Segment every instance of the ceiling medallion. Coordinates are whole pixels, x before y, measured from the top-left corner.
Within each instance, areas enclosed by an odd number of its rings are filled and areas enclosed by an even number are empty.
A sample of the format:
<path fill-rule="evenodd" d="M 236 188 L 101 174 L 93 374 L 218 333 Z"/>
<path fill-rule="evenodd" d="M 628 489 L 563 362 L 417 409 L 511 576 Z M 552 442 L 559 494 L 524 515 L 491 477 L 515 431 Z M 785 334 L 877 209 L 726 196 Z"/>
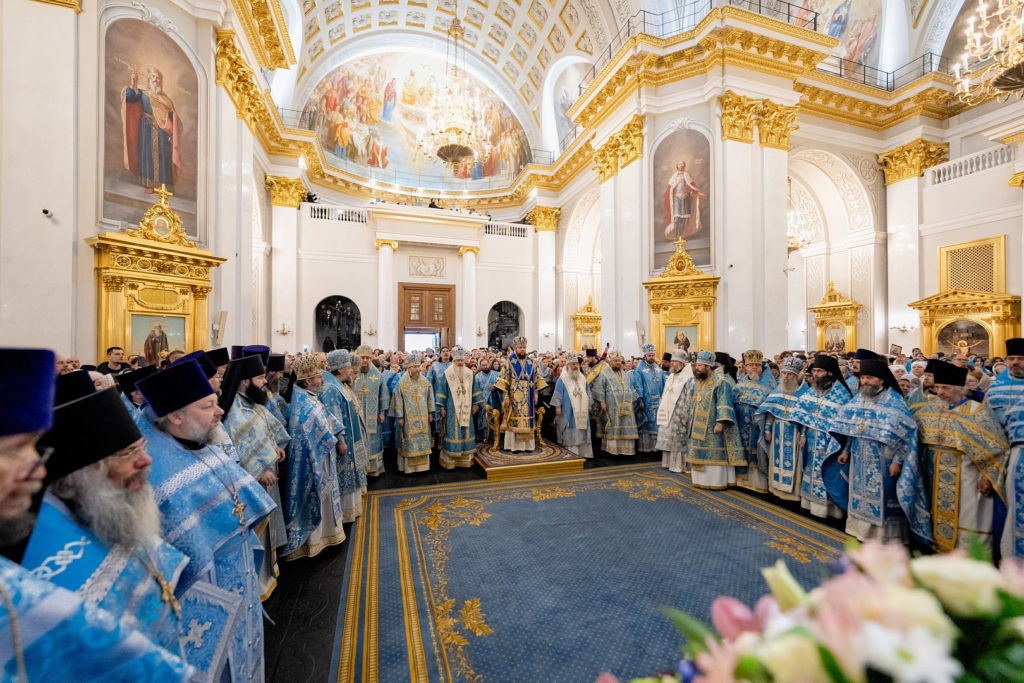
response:
<path fill-rule="evenodd" d="M 966 104 L 972 105 L 995 98 L 1005 102 L 1013 93 L 1020 99 L 1024 94 L 1024 0 L 997 0 L 992 5 L 980 0 L 976 16 L 971 18 L 966 32 L 965 50 L 961 61 L 953 66 L 957 82 L 957 97 Z"/>
<path fill-rule="evenodd" d="M 435 91 L 428 106 L 427 123 L 418 140 L 418 151 L 432 161 L 438 161 L 455 172 L 461 164 L 485 161 L 491 154 L 490 134 L 486 126 L 483 114 L 485 110 L 478 88 L 472 86 L 465 65 L 464 29 L 458 18 L 453 18 L 447 33 L 444 87 Z"/>

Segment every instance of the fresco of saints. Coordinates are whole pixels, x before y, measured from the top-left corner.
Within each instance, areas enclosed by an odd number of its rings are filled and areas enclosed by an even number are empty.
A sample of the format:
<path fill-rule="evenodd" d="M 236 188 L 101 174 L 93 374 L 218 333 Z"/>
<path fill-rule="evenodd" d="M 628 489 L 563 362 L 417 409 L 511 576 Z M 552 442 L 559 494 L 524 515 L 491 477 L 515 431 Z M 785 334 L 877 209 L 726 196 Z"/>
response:
<path fill-rule="evenodd" d="M 149 365 L 156 363 L 161 359 L 160 352 L 165 351 L 169 351 L 169 346 L 168 339 L 161 322 L 154 322 L 144 344 L 143 348 L 146 364 Z"/>
<path fill-rule="evenodd" d="M 182 130 L 180 121 L 172 100 L 163 90 L 163 75 L 158 69 L 150 66 L 145 87 L 139 88 L 137 70 L 132 69 L 129 84 L 121 93 L 121 112 L 124 147 L 123 163 L 125 168 L 131 172 L 137 182 L 145 187 L 148 194 L 163 184 L 172 192 L 181 170 L 180 145 Z"/>
<path fill-rule="evenodd" d="M 676 164 L 676 170 L 670 178 L 665 191 L 665 199 L 666 215 L 670 219 L 665 228 L 665 237 L 669 240 L 686 239 L 700 232 L 701 228 L 700 215 L 700 199 L 707 196 L 696 185 L 691 176 L 686 170 L 686 163 L 681 161 Z"/>

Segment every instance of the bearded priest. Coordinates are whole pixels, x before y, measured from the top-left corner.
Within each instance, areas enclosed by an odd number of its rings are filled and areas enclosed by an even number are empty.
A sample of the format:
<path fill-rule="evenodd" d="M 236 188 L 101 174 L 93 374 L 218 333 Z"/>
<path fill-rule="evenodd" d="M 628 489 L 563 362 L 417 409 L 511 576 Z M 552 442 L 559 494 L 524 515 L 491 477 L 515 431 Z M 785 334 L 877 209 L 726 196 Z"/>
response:
<path fill-rule="evenodd" d="M 474 388 L 474 379 L 472 371 L 466 367 L 466 351 L 462 346 L 456 346 L 452 351 L 453 362 L 441 375 L 436 384 L 437 389 L 435 398 L 438 409 L 438 415 L 443 422 L 442 433 L 442 446 L 439 459 L 441 466 L 448 469 L 472 467 L 476 444 L 474 417 L 482 410 L 483 400 L 482 394 Z"/>
<path fill-rule="evenodd" d="M 580 356 L 571 351 L 566 357 L 565 371 L 558 377 L 550 403 L 556 413 L 555 419 L 559 444 L 584 458 L 593 458 L 589 415 L 591 403 L 590 389 L 585 376 L 580 370 Z"/>

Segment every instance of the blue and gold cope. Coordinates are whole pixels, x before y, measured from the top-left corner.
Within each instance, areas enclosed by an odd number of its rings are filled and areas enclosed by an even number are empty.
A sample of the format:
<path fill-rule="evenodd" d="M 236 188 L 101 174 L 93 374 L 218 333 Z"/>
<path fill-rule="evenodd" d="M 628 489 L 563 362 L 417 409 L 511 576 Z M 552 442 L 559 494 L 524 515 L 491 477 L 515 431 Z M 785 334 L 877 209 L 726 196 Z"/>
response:
<path fill-rule="evenodd" d="M 397 383 L 391 397 L 390 415 L 403 423 L 396 425 L 396 439 L 400 470 L 405 472 L 429 471 L 429 457 L 431 453 L 431 434 L 430 417 L 436 409 L 433 387 L 428 379 L 420 375 L 414 380 L 405 372 Z"/>
<path fill-rule="evenodd" d="M 318 398 L 332 416 L 343 426 L 343 430 L 336 435 L 346 443 L 346 455 L 337 455 L 337 474 L 344 522 L 355 521 L 361 507 L 361 493 L 366 489 L 368 457 L 365 441 L 365 432 L 356 402 L 356 396 L 335 376 L 326 370 L 322 372 L 323 388 Z"/>
<path fill-rule="evenodd" d="M 476 406 L 478 414 L 483 412 L 484 402 L 483 394 L 476 388 L 472 371 L 465 367 L 461 368 L 465 375 L 464 388 L 459 386 L 458 377 L 459 367 L 453 364 L 441 377 L 436 386 L 435 399 L 437 407 L 445 409 L 445 415 L 442 421 L 442 441 L 440 459 L 441 465 L 447 469 L 457 466 L 466 467 L 472 466 L 476 445 L 475 417 L 471 411 Z M 464 401 L 468 401 L 465 424 L 460 424 L 457 406 Z M 455 396 L 459 391 L 463 391 L 466 395 Z"/>
<path fill-rule="evenodd" d="M 494 385 L 503 395 L 503 421 L 508 431 L 528 437 L 534 433 L 537 393 L 546 387 L 548 383 L 540 376 L 538 364 L 530 357 L 521 358 L 513 351 L 502 369 Z"/>
<path fill-rule="evenodd" d="M 801 487 L 801 500 L 814 516 L 828 517 L 829 501 L 828 493 L 822 476 L 822 464 L 828 454 L 837 450 L 839 445 L 835 438 L 828 432 L 843 405 L 852 400 L 853 394 L 844 387 L 841 382 L 835 381 L 827 391 L 823 392 L 811 387 L 799 395 L 799 410 L 790 415 L 789 419 L 796 421 L 804 427 L 803 469 Z"/>
<path fill-rule="evenodd" d="M 595 403 L 607 405 L 607 410 L 597 420 L 599 436 L 607 440 L 634 440 L 638 438 L 635 409 L 639 400 L 629 376 L 622 370 L 614 371 L 610 364 L 605 364 L 591 384 L 591 394 Z"/>
<path fill-rule="evenodd" d="M 644 451 L 652 450 L 658 431 L 657 416 L 666 378 L 666 372 L 657 364 L 650 364 L 643 360 L 639 364 L 629 375 L 636 395 L 640 402 L 638 406 L 636 422 L 639 432 L 649 435 L 652 448 L 640 448 Z"/>
<path fill-rule="evenodd" d="M 736 423 L 745 455 L 746 465 L 737 469 L 737 479 L 751 473 L 749 468 L 758 468 L 762 474 L 767 474 L 767 466 L 765 462 L 758 464 L 759 452 L 758 444 L 761 439 L 763 420 L 759 422 L 754 418 L 758 408 L 774 389 L 775 382 L 770 371 L 762 373 L 756 380 L 745 376 L 731 387 Z M 755 476 L 751 481 L 760 481 Z M 726 373 L 723 377 L 731 379 Z"/>
<path fill-rule="evenodd" d="M 368 456 L 367 473 L 375 476 L 384 473 L 383 457 L 385 425 L 379 422 L 379 417 L 388 412 L 390 405 L 390 392 L 383 373 L 371 363 L 366 373 L 361 370 L 356 372 L 353 384 L 353 390 L 357 398 L 357 404 L 366 430 L 366 448 Z"/>
<path fill-rule="evenodd" d="M 716 466 L 745 466 L 746 459 L 736 422 L 732 388 L 723 375 L 714 373 L 706 380 L 695 379 L 687 407 L 689 430 L 686 459 L 693 467 Z M 713 431 L 717 423 L 723 423 L 723 430 L 719 435 Z"/>

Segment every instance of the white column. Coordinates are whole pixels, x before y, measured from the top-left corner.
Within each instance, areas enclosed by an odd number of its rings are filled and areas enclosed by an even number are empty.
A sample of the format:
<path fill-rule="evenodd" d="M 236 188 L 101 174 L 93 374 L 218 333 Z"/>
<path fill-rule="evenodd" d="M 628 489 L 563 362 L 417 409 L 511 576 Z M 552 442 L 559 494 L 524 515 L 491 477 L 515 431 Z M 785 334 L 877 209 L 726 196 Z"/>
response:
<path fill-rule="evenodd" d="M 787 243 L 788 192 L 787 175 L 788 151 L 762 145 L 761 150 L 760 184 L 761 192 L 758 251 L 762 252 L 762 257 L 755 260 L 755 269 L 761 272 L 755 274 L 755 282 L 761 283 L 757 288 L 758 304 L 755 308 L 754 315 L 757 325 L 754 338 L 754 347 L 770 353 L 774 350 L 787 348 L 789 340 L 794 335 L 788 334 L 786 326 L 780 325 L 779 313 L 788 310 L 787 262 L 788 258 Z"/>
<path fill-rule="evenodd" d="M 555 264 L 556 234 L 554 230 L 538 229 L 535 235 L 537 255 L 536 259 L 537 275 L 537 348 L 541 351 L 554 351 L 557 346 L 556 325 Z"/>
<path fill-rule="evenodd" d="M 920 219 L 920 187 L 924 179 L 913 177 L 886 186 L 887 245 L 886 250 L 888 268 L 887 297 L 888 318 L 883 323 L 886 328 L 912 325 L 915 329 L 904 332 L 888 329 L 888 343 L 900 344 L 908 352 L 915 347 L 921 346 L 919 335 L 919 313 L 906 305 L 921 298 L 920 279 L 919 227 Z"/>
<path fill-rule="evenodd" d="M 270 346 L 276 351 L 299 352 L 306 346 L 313 347 L 315 342 L 315 332 L 310 324 L 306 336 L 301 335 L 299 329 L 298 292 L 298 257 L 297 250 L 300 215 L 298 209 L 301 200 L 299 193 L 302 187 L 302 180 L 267 175 L 266 183 L 271 195 L 272 208 L 271 217 L 272 236 L 271 271 L 271 323 L 273 334 Z M 313 311 L 303 312 L 310 323 L 315 315 Z"/>
<path fill-rule="evenodd" d="M 393 263 L 394 252 L 398 246 L 398 241 L 378 240 L 375 245 L 378 251 L 378 292 L 377 339 L 380 349 L 391 350 L 398 348 L 397 314 L 397 302 L 395 294 Z"/>
<path fill-rule="evenodd" d="M 735 356 L 754 346 L 754 308 L 761 305 L 759 297 L 755 294 L 754 251 L 752 243 L 752 227 L 755 223 L 755 202 L 751 201 L 751 189 L 756 187 L 754 158 L 757 148 L 751 143 L 731 140 L 721 142 L 724 171 L 724 181 L 721 186 L 723 198 L 722 242 L 719 253 L 723 256 L 718 266 L 722 279 L 719 289 L 715 342 L 718 348 Z"/>
<path fill-rule="evenodd" d="M 459 253 L 462 258 L 462 276 L 461 309 L 462 315 L 461 338 L 461 345 L 468 350 L 475 348 L 482 343 L 483 339 L 477 337 L 477 318 L 476 256 L 479 252 L 479 247 L 471 246 L 464 246 L 459 248 Z"/>

